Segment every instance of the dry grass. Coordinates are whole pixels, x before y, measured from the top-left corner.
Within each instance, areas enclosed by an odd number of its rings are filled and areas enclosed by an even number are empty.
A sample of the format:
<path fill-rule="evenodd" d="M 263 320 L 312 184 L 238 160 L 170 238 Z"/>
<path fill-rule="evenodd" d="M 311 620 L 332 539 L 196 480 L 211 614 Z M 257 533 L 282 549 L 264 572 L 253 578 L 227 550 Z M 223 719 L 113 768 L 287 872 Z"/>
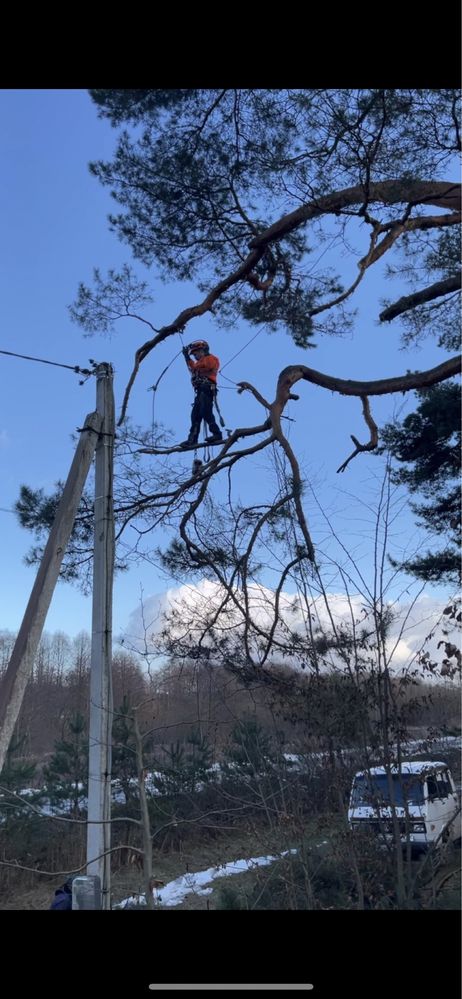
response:
<path fill-rule="evenodd" d="M 280 849 L 285 849 L 294 844 L 281 841 L 281 835 L 276 832 L 270 835 L 266 829 L 260 833 L 256 828 L 223 834 L 213 842 L 184 849 L 180 852 L 165 853 L 158 851 L 153 851 L 153 871 L 154 877 L 167 883 L 189 872 L 193 873 L 239 859 L 276 852 Z M 0 909 L 32 910 L 49 909 L 56 888 L 66 879 L 62 876 L 55 879 L 40 879 L 35 887 L 21 881 L 21 875 L 18 871 L 16 885 L 11 883 L 0 899 Z M 111 874 L 111 903 L 116 904 L 130 895 L 144 892 L 142 872 L 124 867 Z M 184 910 L 215 908 L 213 898 L 224 879 L 219 879 L 212 895 L 208 896 L 189 894 L 181 905 L 171 908 Z"/>

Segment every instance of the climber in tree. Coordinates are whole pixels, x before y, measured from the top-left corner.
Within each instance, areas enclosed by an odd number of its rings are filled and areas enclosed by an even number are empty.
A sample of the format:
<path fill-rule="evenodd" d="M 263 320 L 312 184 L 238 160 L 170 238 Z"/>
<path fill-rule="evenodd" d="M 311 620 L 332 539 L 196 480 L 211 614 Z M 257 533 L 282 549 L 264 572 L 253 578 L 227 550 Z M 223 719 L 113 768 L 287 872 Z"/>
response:
<path fill-rule="evenodd" d="M 191 414 L 191 426 L 188 438 L 182 442 L 183 446 L 197 444 L 202 419 L 207 423 L 211 436 L 205 439 L 207 443 L 214 444 L 222 441 L 222 433 L 214 418 L 213 411 L 213 405 L 217 389 L 216 380 L 220 364 L 219 359 L 210 353 L 208 343 L 203 340 L 198 340 L 183 348 L 183 352 L 186 362 L 191 373 L 191 378 L 195 393 L 195 397 Z"/>

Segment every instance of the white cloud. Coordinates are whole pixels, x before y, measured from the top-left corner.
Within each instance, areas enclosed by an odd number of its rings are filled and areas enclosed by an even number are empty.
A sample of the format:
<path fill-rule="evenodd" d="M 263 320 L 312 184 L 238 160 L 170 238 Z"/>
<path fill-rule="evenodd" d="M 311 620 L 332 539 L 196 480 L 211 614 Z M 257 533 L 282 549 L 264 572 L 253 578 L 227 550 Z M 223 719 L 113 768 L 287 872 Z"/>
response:
<path fill-rule="evenodd" d="M 154 655 L 163 651 L 162 633 L 168 620 L 168 633 L 180 643 L 189 640 L 194 645 L 201 641 L 202 647 L 213 647 L 215 639 L 209 635 L 204 636 L 205 621 L 212 615 L 216 618 L 215 628 L 217 636 L 234 636 L 242 645 L 246 607 L 242 595 L 236 593 L 241 610 L 229 599 L 221 610 L 226 594 L 219 584 L 204 579 L 195 585 L 187 584 L 144 598 L 143 605 L 131 612 L 125 634 L 126 642 L 140 650 Z M 279 620 L 274 631 L 274 638 L 284 643 L 291 634 L 309 640 L 311 628 L 318 632 L 331 633 L 332 627 L 349 629 L 354 619 L 358 631 L 372 632 L 373 618 L 370 607 L 365 607 L 363 597 L 358 594 L 349 598 L 339 593 L 328 593 L 328 606 L 321 596 L 310 602 L 309 609 L 299 595 L 281 592 L 279 599 Z M 392 606 L 395 617 L 387 641 L 387 652 L 393 669 L 399 671 L 417 668 L 416 654 L 424 647 L 432 658 L 442 659 L 437 647 L 442 637 L 441 618 L 446 602 L 422 594 L 413 605 L 403 603 Z M 259 630 L 267 637 L 274 622 L 275 595 L 273 591 L 259 585 L 251 585 L 248 594 L 248 615 L 256 627 L 248 633 L 249 648 L 258 659 Z M 267 661 L 281 661 L 276 648 Z"/>

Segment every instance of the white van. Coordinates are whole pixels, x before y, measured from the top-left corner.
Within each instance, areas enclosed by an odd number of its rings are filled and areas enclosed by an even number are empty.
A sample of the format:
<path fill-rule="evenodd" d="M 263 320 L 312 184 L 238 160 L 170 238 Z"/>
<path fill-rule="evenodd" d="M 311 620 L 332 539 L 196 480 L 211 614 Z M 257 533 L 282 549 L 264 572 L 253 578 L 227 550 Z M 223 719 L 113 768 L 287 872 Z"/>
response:
<path fill-rule="evenodd" d="M 393 832 L 392 807 L 394 803 L 402 845 L 409 843 L 413 855 L 427 851 L 431 846 L 440 847 L 451 841 L 460 844 L 461 830 L 461 815 L 459 798 L 448 765 L 441 761 L 409 761 L 402 763 L 401 768 L 394 767 L 387 773 L 386 767 L 376 767 L 356 773 L 353 780 L 348 813 L 348 820 L 353 829 L 373 830 L 385 841 L 389 841 Z"/>

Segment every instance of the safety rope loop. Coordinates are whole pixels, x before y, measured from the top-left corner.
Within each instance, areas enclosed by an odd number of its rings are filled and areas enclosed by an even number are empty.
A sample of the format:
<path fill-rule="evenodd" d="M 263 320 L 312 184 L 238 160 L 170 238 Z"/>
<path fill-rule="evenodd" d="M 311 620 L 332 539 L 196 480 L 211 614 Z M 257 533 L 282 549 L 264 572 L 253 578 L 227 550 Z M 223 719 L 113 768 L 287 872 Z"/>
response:
<path fill-rule="evenodd" d="M 169 363 L 164 368 L 155 383 L 147 389 L 147 391 L 153 391 L 152 411 L 152 437 L 154 437 L 155 409 L 155 394 L 158 388 L 160 382 L 163 377 L 177 358 L 179 357 L 183 350 L 176 353 Z"/>
<path fill-rule="evenodd" d="M 217 395 L 218 397 L 218 390 L 216 386 L 215 385 L 214 394 L 214 403 L 219 417 L 219 421 L 222 428 L 226 427 L 225 426 L 225 422 L 223 418 L 219 407 L 218 400 Z"/>

